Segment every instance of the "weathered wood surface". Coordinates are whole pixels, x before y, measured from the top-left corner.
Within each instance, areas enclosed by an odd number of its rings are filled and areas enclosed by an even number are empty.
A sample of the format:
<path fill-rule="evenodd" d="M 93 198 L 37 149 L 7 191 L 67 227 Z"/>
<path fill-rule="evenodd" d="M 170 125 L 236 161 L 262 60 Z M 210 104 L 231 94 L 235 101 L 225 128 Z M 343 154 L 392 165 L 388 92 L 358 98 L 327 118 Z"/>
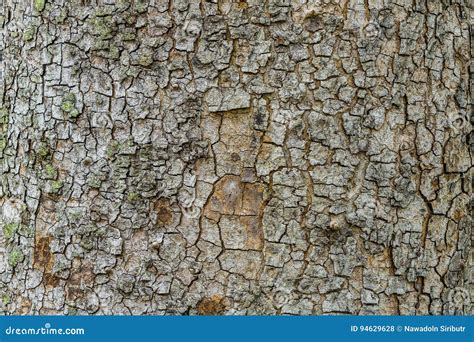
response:
<path fill-rule="evenodd" d="M 0 20 L 0 295 L 1 314 L 329 314 L 469 314 L 471 222 L 469 214 L 471 193 L 470 112 L 470 8 L 467 1 L 429 0 L 294 0 L 205 1 L 165 0 L 116 1 L 4 0 Z"/>

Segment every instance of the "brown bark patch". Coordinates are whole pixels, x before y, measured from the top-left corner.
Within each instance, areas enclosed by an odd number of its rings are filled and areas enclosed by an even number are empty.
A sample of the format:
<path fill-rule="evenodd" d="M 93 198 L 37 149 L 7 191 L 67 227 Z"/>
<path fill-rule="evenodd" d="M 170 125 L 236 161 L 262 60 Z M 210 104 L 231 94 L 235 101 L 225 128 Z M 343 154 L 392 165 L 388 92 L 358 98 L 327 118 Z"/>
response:
<path fill-rule="evenodd" d="M 233 176 L 223 176 L 215 185 L 214 190 L 204 210 L 206 216 L 211 217 L 213 216 L 213 212 L 222 215 L 235 215 L 239 216 L 244 215 L 258 215 L 263 199 L 264 185 L 257 183 L 243 183 L 240 177 L 231 175 Z"/>
<path fill-rule="evenodd" d="M 264 240 L 262 228 L 260 224 L 261 208 L 263 204 L 264 185 L 257 183 L 251 183 L 243 182 L 241 177 L 232 175 L 222 177 L 215 185 L 214 191 L 211 195 L 207 204 L 204 208 L 204 215 L 209 219 L 218 222 L 222 231 L 226 247 L 231 248 L 258 250 L 262 250 Z M 225 215 L 225 220 L 221 218 Z"/>
<path fill-rule="evenodd" d="M 21 296 L 18 300 L 19 307 L 16 312 L 17 315 L 26 315 L 30 312 L 32 304 L 31 300 L 29 298 Z"/>
<path fill-rule="evenodd" d="M 36 269 L 40 269 L 44 270 L 44 284 L 48 287 L 56 287 L 59 283 L 59 278 L 52 274 L 52 269 L 54 261 L 53 255 L 50 249 L 50 245 L 52 238 L 49 236 L 43 236 L 41 237 L 37 237 L 35 242 L 34 253 L 33 257 L 34 257 L 33 267 Z"/>
<path fill-rule="evenodd" d="M 84 290 L 89 287 L 92 287 L 94 283 L 94 275 L 92 271 L 92 267 L 87 265 L 82 265 L 77 269 L 72 271 L 69 280 L 67 284 L 67 289 L 66 291 L 68 300 L 75 300 L 84 296 Z"/>
<path fill-rule="evenodd" d="M 204 298 L 199 302 L 197 306 L 197 310 L 199 315 L 216 315 L 220 314 L 224 311 L 225 307 L 223 303 L 224 298 L 223 297 L 218 295 L 214 295 L 214 296 L 208 298 Z"/>
<path fill-rule="evenodd" d="M 154 207 L 155 210 L 158 216 L 158 223 L 161 225 L 167 225 L 171 223 L 173 218 L 173 214 L 171 210 L 170 200 L 166 199 L 160 199 L 155 202 Z"/>
<path fill-rule="evenodd" d="M 50 235 L 45 237 L 37 237 L 34 250 L 34 267 L 41 268 L 50 269 L 52 258 L 52 254 L 50 250 L 50 245 L 51 239 Z"/>
<path fill-rule="evenodd" d="M 242 223 L 245 228 L 246 234 L 246 248 L 254 250 L 262 250 L 263 246 L 264 239 L 263 232 L 259 225 L 259 219 L 255 216 L 244 216 L 240 218 L 240 222 Z"/>

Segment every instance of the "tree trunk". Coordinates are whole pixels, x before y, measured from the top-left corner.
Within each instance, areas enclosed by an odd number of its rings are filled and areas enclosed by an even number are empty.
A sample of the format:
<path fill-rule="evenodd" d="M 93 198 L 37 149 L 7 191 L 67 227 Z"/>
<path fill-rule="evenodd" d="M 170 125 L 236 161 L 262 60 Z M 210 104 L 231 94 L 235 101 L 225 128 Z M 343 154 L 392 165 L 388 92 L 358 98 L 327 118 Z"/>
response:
<path fill-rule="evenodd" d="M 468 137 L 471 130 L 469 5 L 463 0 L 348 0 L 268 1 L 110 0 L 3 0 L 0 36 L 1 65 L 0 102 L 0 295 L 0 311 L 4 314 L 354 314 L 469 314 L 471 222 L 469 213 L 472 162 Z"/>

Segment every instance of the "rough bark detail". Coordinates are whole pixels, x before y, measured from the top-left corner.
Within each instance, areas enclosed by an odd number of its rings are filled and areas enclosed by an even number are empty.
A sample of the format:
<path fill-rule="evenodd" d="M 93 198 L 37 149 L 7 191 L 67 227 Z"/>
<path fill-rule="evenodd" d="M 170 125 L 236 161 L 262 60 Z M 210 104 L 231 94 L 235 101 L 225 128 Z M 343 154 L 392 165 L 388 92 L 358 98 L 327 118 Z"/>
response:
<path fill-rule="evenodd" d="M 0 308 L 2 314 L 385 314 L 470 314 L 471 228 L 470 213 L 472 158 L 469 144 L 471 103 L 469 1 L 455 0 L 265 0 L 232 1 L 148 0 L 3 0 L 0 22 Z"/>

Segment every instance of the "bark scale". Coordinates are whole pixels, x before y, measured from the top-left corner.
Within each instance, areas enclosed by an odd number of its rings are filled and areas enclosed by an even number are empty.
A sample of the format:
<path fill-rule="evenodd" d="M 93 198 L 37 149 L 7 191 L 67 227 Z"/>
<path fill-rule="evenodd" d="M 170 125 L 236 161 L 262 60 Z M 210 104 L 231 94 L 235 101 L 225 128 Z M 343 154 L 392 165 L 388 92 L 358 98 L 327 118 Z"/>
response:
<path fill-rule="evenodd" d="M 470 258 L 471 234 L 470 207 L 472 161 L 469 140 L 471 130 L 469 5 L 464 1 L 387 0 L 305 1 L 273 0 L 262 1 L 110 0 L 97 1 L 4 0 L 0 20 L 0 295 L 0 313 L 7 314 L 363 314 L 470 314 Z"/>

